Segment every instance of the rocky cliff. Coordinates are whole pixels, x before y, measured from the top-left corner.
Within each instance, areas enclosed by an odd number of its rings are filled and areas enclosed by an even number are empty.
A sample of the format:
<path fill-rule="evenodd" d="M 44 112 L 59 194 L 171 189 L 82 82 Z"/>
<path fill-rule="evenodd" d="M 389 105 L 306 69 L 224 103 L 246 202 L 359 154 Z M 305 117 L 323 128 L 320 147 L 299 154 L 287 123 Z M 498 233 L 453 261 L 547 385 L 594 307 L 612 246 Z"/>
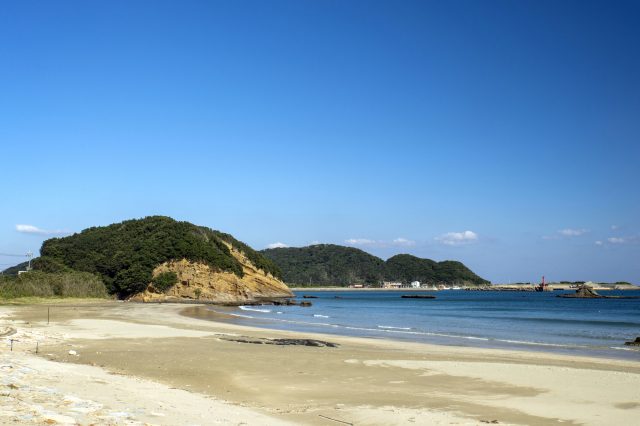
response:
<path fill-rule="evenodd" d="M 160 291 L 151 284 L 142 292 L 133 296 L 128 300 L 140 302 L 178 302 L 193 301 L 223 304 L 240 304 L 255 301 L 266 298 L 277 298 L 290 297 L 294 295 L 285 284 L 274 276 L 259 269 L 240 251 L 227 244 L 234 258 L 242 265 L 243 273 L 242 278 L 232 272 L 216 271 L 206 264 L 191 262 L 185 259 L 177 261 L 168 261 L 156 267 L 153 272 L 154 277 L 164 272 L 175 272 L 178 278 L 178 282 L 164 292 Z"/>
<path fill-rule="evenodd" d="M 100 277 L 109 293 L 120 299 L 148 301 L 158 301 L 186 299 L 225 303 L 237 303 L 262 297 L 286 297 L 292 295 L 281 279 L 281 271 L 273 262 L 229 234 L 187 222 L 178 221 L 166 216 L 150 216 L 145 218 L 128 220 L 106 226 L 92 227 L 67 237 L 47 239 L 40 248 L 41 256 L 33 261 L 34 269 L 44 272 L 60 273 L 73 271 L 86 272 Z"/>

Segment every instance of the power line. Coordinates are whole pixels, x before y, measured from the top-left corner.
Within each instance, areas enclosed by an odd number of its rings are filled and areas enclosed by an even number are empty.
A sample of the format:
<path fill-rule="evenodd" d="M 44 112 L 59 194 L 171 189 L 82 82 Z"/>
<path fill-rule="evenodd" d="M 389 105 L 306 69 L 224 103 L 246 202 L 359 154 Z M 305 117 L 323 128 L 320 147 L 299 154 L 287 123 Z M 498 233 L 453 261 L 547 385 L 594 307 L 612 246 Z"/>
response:
<path fill-rule="evenodd" d="M 0 253 L 0 256 L 18 257 L 28 257 L 28 254 L 12 254 Z"/>

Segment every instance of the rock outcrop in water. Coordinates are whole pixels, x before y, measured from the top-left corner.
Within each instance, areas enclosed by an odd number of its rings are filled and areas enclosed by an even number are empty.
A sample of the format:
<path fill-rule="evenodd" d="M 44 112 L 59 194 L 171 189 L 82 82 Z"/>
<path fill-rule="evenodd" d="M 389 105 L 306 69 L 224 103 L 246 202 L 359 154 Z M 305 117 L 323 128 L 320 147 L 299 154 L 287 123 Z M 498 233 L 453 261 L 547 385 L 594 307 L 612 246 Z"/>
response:
<path fill-rule="evenodd" d="M 582 285 L 577 289 L 575 293 L 569 294 L 558 295 L 558 297 L 569 298 L 604 298 L 606 297 L 599 294 L 591 287 L 586 285 Z"/>
<path fill-rule="evenodd" d="M 637 296 L 606 296 L 598 294 L 593 288 L 587 285 L 582 285 L 577 289 L 575 293 L 571 294 L 567 294 L 557 295 L 557 297 L 566 298 L 594 299 L 637 299 Z"/>
<path fill-rule="evenodd" d="M 435 299 L 436 297 L 437 296 L 429 295 L 402 295 L 401 298 L 408 299 Z"/>
<path fill-rule="evenodd" d="M 631 341 L 625 342 L 626 347 L 627 346 L 640 346 L 640 337 L 635 337 L 637 338 L 633 341 Z"/>

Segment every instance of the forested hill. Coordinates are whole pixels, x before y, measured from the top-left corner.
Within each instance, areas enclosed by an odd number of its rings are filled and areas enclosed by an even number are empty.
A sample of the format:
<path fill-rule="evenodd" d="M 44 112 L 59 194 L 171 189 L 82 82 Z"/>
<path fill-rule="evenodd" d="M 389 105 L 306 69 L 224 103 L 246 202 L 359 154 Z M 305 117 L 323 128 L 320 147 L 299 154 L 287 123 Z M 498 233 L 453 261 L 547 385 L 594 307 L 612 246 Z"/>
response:
<path fill-rule="evenodd" d="M 102 227 L 93 227 L 68 237 L 51 239 L 44 242 L 41 249 L 41 256 L 33 261 L 34 269 L 49 272 L 60 272 L 71 270 L 93 273 L 101 277 L 110 292 L 125 297 L 143 291 L 151 281 L 154 268 L 166 261 L 185 259 L 189 261 L 207 264 L 216 271 L 231 272 L 239 277 L 243 276 L 243 265 L 232 255 L 227 243 L 243 253 L 257 268 L 278 278 L 282 277 L 279 268 L 270 260 L 230 235 L 186 222 L 180 222 L 168 217 L 154 216 L 142 219 L 130 220 Z"/>
<path fill-rule="evenodd" d="M 450 284 L 455 283 L 487 284 L 490 282 L 483 279 L 477 275 L 462 263 L 458 261 L 445 261 L 437 262 L 430 259 L 419 258 L 408 254 L 399 254 L 388 259 L 385 263 L 385 276 L 386 280 L 404 282 L 419 281 L 422 283 L 446 283 Z"/>
<path fill-rule="evenodd" d="M 327 284 L 378 283 L 384 278 L 384 260 L 358 249 L 354 248 L 328 244 L 319 244 L 306 247 L 294 248 L 279 248 L 263 250 L 261 253 L 274 262 L 283 273 L 284 282 L 300 284 Z"/>
<path fill-rule="evenodd" d="M 334 285 L 345 286 L 358 283 L 378 285 L 384 280 L 408 283 L 414 281 L 433 284 L 448 283 L 484 284 L 489 282 L 481 278 L 460 262 L 454 261 L 435 262 L 429 259 L 423 259 L 407 254 L 396 255 L 386 261 L 356 248 L 327 244 L 321 244 L 298 248 L 284 248 L 266 249 L 261 252 L 281 269 L 284 281 L 290 284 L 307 285 Z"/>

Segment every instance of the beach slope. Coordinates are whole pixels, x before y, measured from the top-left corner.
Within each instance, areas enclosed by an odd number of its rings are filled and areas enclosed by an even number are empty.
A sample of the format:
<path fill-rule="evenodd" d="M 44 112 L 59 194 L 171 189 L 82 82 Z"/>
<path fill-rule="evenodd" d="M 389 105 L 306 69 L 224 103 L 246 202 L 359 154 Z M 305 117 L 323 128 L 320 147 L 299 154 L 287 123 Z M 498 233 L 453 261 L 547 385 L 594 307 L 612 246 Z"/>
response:
<path fill-rule="evenodd" d="M 430 345 L 257 329 L 216 322 L 205 307 L 163 304 L 112 303 L 96 305 L 61 305 L 50 308 L 50 322 L 47 326 L 47 306 L 0 307 L 0 328 L 12 333 L 3 337 L 0 353 L 3 376 L 0 389 L 3 393 L 0 422 L 42 423 L 47 419 L 60 423 L 128 424 L 137 422 L 155 424 L 340 424 L 483 424 L 496 421 L 500 424 L 634 424 L 640 413 L 640 362 L 583 358 L 548 354 Z M 317 339 L 334 343 L 338 347 L 325 347 L 269 344 L 278 338 Z M 14 339 L 14 350 L 10 352 L 10 339 Z"/>

